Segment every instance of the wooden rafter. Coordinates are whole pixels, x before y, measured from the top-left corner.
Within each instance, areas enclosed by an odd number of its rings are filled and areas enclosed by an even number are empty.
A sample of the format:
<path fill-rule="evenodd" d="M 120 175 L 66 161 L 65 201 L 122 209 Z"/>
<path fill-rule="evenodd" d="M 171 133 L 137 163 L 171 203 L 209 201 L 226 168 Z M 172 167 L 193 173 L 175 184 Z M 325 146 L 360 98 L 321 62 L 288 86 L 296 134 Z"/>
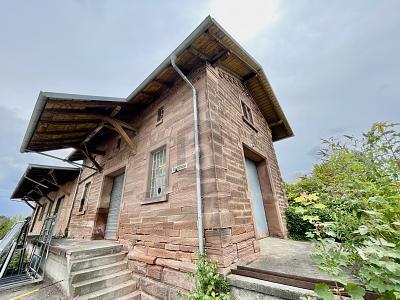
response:
<path fill-rule="evenodd" d="M 270 128 L 278 126 L 282 124 L 283 124 L 283 120 L 282 120 L 269 124 L 269 126 Z"/>
<path fill-rule="evenodd" d="M 109 115 L 112 117 L 113 117 L 118 114 L 118 113 L 121 109 L 122 107 L 119 105 L 117 105 L 113 110 L 111 114 Z"/>
<path fill-rule="evenodd" d="M 159 84 L 165 86 L 167 88 L 171 88 L 173 85 L 173 83 L 163 80 L 159 79 L 155 79 L 154 81 Z"/>
<path fill-rule="evenodd" d="M 81 144 L 82 145 L 83 145 L 90 141 L 104 126 L 104 122 L 103 122 L 97 126 L 84 140 Z"/>
<path fill-rule="evenodd" d="M 192 46 L 189 47 L 187 49 L 189 52 L 203 60 L 209 61 L 212 59 L 197 49 Z"/>
<path fill-rule="evenodd" d="M 208 30 L 205 32 L 209 37 L 209 38 L 215 41 L 223 48 L 230 54 L 228 55 L 234 55 L 236 59 L 237 59 L 248 68 L 250 69 L 252 73 L 256 73 L 257 75 L 258 71 L 256 69 L 247 62 L 242 59 L 239 55 L 232 50 L 228 50 L 226 46 L 224 44 L 220 39 L 220 38 Z"/>

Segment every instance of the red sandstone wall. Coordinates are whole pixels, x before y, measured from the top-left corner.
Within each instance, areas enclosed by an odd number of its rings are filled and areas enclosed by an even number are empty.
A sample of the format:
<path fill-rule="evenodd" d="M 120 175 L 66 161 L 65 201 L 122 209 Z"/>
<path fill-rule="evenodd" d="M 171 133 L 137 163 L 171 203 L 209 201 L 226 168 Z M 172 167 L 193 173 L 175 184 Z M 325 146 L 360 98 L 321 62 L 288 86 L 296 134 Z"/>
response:
<path fill-rule="evenodd" d="M 64 204 L 60 208 L 60 216 L 55 227 L 54 231 L 54 235 L 58 237 L 64 236 L 67 225 L 70 212 L 73 200 L 74 193 L 77 180 L 67 183 L 61 186 L 61 189 L 57 191 L 49 193 L 48 197 L 54 201 L 50 215 L 53 215 L 56 205 L 57 200 L 65 194 Z M 39 221 L 40 211 L 30 235 L 35 235 L 39 234 L 42 227 L 44 221 L 48 213 L 49 205 L 49 200 L 43 197 L 40 201 L 41 204 L 47 203 L 43 216 L 43 219 Z M 35 211 L 32 211 L 32 223 L 34 217 Z M 64 193 L 65 191 L 69 193 L 69 195 Z"/>
<path fill-rule="evenodd" d="M 228 271 L 229 267 L 240 259 L 252 259 L 259 251 L 259 244 L 255 237 L 255 233 L 250 200 L 250 193 L 248 192 L 244 162 L 243 143 L 267 159 L 275 201 L 280 209 L 278 219 L 270 220 L 271 226 L 273 222 L 280 222 L 281 230 L 280 236 L 286 236 L 286 228 L 284 210 L 287 205 L 287 201 L 284 194 L 281 178 L 273 146 L 270 129 L 256 104 L 249 94 L 245 86 L 234 76 L 220 69 L 207 65 L 207 76 L 206 80 L 207 90 L 206 100 L 209 106 L 208 114 L 211 121 L 211 146 L 213 150 L 213 161 L 215 181 L 205 178 L 203 182 L 203 188 L 207 193 L 204 199 L 204 203 L 207 249 L 212 258 L 217 259 L 220 263 L 222 273 Z M 255 127 L 257 132 L 243 121 L 241 110 L 241 99 L 245 99 L 252 109 Z M 214 212 L 219 211 L 219 215 Z"/>
<path fill-rule="evenodd" d="M 105 175 L 125 167 L 125 182 L 121 206 L 120 221 L 118 236 L 128 251 L 129 264 L 135 273 L 145 275 L 141 280 L 141 287 L 150 294 L 157 289 L 157 295 L 175 293 L 177 289 L 170 289 L 171 285 L 184 291 L 193 287 L 194 282 L 180 272 L 188 272 L 194 269 L 195 254 L 198 249 L 196 214 L 192 99 L 191 90 L 180 80 L 168 92 L 130 122 L 140 130 L 133 140 L 137 146 L 137 154 L 133 156 L 122 140 L 120 150 L 116 148 L 117 136 L 97 148 L 106 150 L 106 156 L 97 158 L 104 170 L 89 179 L 92 183 L 84 214 L 78 212 L 79 204 L 84 189 L 85 181 L 79 187 L 70 228 L 70 237 L 90 239 L 92 236 Z M 251 208 L 244 167 L 242 143 L 251 146 L 268 160 L 276 199 L 279 203 L 282 217 L 286 204 L 269 128 L 253 100 L 249 97 L 258 133 L 247 127 L 241 117 L 240 100 L 246 88 L 231 75 L 207 65 L 199 69 L 189 76 L 198 90 L 199 102 L 200 137 L 205 236 L 207 252 L 211 258 L 219 261 L 221 273 L 226 273 L 240 259 L 253 259 L 259 252 L 259 245 L 255 237 Z M 149 154 L 151 150 L 163 144 L 167 145 L 169 168 L 181 163 L 188 162 L 188 168 L 175 174 L 168 173 L 168 201 L 159 203 L 144 204 L 147 188 L 147 171 L 149 167 Z M 156 125 L 157 109 L 162 106 L 165 110 L 163 124 Z M 84 168 L 82 179 L 94 172 Z"/>

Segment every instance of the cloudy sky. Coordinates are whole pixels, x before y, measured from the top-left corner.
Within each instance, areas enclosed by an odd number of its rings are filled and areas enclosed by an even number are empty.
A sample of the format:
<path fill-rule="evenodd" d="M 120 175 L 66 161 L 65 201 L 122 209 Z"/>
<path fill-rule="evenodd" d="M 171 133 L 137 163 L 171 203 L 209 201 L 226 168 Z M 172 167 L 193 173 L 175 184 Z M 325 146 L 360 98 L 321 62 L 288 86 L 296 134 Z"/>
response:
<path fill-rule="evenodd" d="M 40 1 L 0 0 L 0 215 L 26 214 L 30 212 L 26 205 L 7 200 L 28 162 L 53 164 L 55 162 L 33 155 L 19 154 L 19 147 L 39 91 L 46 91 L 127 97 L 144 79 L 209 13 L 258 60 L 264 69 L 295 133 L 295 137 L 275 143 L 278 158 L 285 181 L 291 181 L 300 174 L 307 173 L 318 159 L 316 155 L 321 138 L 364 132 L 375 121 L 399 121 L 400 111 L 400 2 L 395 0 L 325 1 L 234 1 L 230 0 L 192 1 Z"/>

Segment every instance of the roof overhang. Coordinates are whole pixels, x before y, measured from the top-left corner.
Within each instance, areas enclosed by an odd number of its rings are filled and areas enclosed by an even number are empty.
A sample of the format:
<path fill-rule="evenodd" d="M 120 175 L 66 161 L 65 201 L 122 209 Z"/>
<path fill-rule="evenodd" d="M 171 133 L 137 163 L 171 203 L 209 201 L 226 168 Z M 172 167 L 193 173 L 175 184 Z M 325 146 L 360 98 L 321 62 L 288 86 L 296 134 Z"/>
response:
<path fill-rule="evenodd" d="M 14 191 L 11 196 L 11 199 L 21 199 L 25 201 L 33 201 L 38 202 L 42 197 L 46 197 L 50 192 L 57 191 L 63 184 L 76 179 L 79 174 L 80 170 L 79 168 L 67 167 L 49 166 L 43 165 L 29 164 L 23 175 L 20 179 Z"/>
<path fill-rule="evenodd" d="M 102 139 L 113 131 L 111 127 L 107 129 L 106 123 L 115 120 L 122 121 L 130 118 L 135 112 L 135 105 L 131 103 L 127 103 L 125 99 L 119 98 L 101 97 L 95 96 L 40 92 L 25 135 L 20 150 L 22 152 L 39 152 L 70 148 L 74 148 L 79 149 L 84 143 L 86 148 Z"/>
<path fill-rule="evenodd" d="M 241 78 L 249 90 L 265 118 L 272 132 L 272 137 L 274 141 L 280 140 L 288 137 L 293 136 L 293 132 L 286 118 L 262 68 L 251 55 L 246 52 L 214 19 L 209 16 L 171 53 L 177 56 L 176 63 L 186 74 L 197 67 L 203 61 L 207 61 L 214 65 L 218 65 Z M 178 76 L 171 66 L 170 55 L 128 96 L 127 101 L 134 103 L 149 103 L 177 80 Z"/>

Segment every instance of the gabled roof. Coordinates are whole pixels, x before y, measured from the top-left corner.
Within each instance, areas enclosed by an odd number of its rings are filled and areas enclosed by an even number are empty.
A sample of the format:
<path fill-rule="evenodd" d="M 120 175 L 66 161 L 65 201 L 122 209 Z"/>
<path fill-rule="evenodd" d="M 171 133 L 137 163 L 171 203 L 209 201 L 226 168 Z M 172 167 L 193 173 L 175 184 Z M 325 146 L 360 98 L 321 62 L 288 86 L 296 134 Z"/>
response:
<path fill-rule="evenodd" d="M 121 120 L 129 118 L 135 112 L 134 104 L 128 103 L 122 98 L 117 98 L 45 92 L 40 92 L 29 123 L 28 128 L 23 140 L 20 151 L 22 152 L 35 151 L 46 151 L 67 148 L 79 148 L 83 141 L 101 125 L 107 117 L 117 117 Z M 113 130 L 102 128 L 101 132 L 96 132 L 91 143 L 103 138 Z"/>
<path fill-rule="evenodd" d="M 106 138 L 112 133 L 112 129 L 103 126 L 104 118 L 109 116 L 116 117 L 121 121 L 127 121 L 136 113 L 157 99 L 180 78 L 171 65 L 169 55 L 126 99 L 81 95 L 63 94 L 44 92 L 40 93 L 21 146 L 21 152 L 34 151 L 46 151 L 65 148 L 79 148 L 84 144 L 89 147 Z M 171 53 L 177 56 L 176 63 L 184 72 L 188 73 L 207 61 L 214 65 L 218 65 L 241 78 L 254 98 L 272 131 L 272 140 L 276 141 L 293 135 L 291 128 L 274 94 L 261 66 L 213 19 L 209 16 Z M 81 159 L 83 155 L 75 152 L 70 159 Z"/>
<path fill-rule="evenodd" d="M 80 170 L 79 168 L 69 167 L 49 166 L 45 165 L 29 164 L 26 170 L 19 181 L 10 199 L 27 199 L 35 201 L 39 201 L 44 195 L 48 195 L 50 192 L 59 190 L 59 186 L 75 179 L 79 174 Z"/>
<path fill-rule="evenodd" d="M 287 137 L 294 136 L 292 130 L 277 100 L 265 74 L 262 68 L 251 55 L 246 52 L 214 19 L 209 16 L 171 53 L 177 56 L 177 64 L 186 74 L 198 66 L 204 61 L 208 61 L 213 64 L 218 64 L 223 68 L 233 73 L 243 80 L 257 103 L 272 131 L 273 140 L 276 141 Z M 127 101 L 134 103 L 147 103 L 158 97 L 162 92 L 170 87 L 180 76 L 173 69 L 170 62 L 170 55 L 128 96 Z"/>

